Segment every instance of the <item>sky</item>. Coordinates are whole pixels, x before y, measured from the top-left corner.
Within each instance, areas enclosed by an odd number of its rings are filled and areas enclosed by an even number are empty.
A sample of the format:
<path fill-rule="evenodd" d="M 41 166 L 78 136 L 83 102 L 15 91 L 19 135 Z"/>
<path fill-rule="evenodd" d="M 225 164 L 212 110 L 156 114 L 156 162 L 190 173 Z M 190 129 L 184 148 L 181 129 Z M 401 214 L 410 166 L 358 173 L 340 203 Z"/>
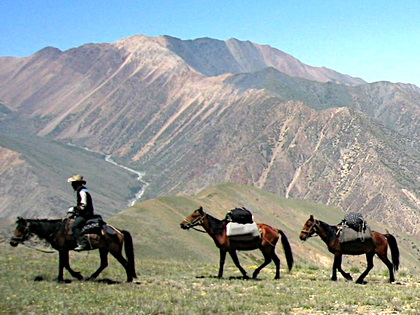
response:
<path fill-rule="evenodd" d="M 420 87 L 420 0 L 267 0 L 185 0 L 181 1 L 157 0 L 101 0 L 0 0 L 0 57 L 7 56 L 24 57 L 29 56 L 50 45 L 64 51 L 89 43 L 113 43 L 123 38 L 138 34 L 154 37 L 167 34 L 184 40 L 206 37 L 222 40 L 233 38 L 271 46 L 291 55 L 306 64 L 319 67 L 323 66 L 355 77 L 359 77 L 368 82 L 385 81 L 411 83 Z"/>

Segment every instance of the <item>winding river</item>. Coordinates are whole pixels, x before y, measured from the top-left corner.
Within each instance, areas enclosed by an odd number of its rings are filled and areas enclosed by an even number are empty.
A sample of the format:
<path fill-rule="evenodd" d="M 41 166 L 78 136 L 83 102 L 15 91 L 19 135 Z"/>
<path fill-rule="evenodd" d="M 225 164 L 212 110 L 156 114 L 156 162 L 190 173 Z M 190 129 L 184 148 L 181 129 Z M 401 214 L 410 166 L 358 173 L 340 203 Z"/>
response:
<path fill-rule="evenodd" d="M 145 191 L 145 190 L 149 183 L 143 180 L 142 178 L 144 174 L 144 173 L 138 171 L 119 164 L 114 161 L 111 157 L 111 155 L 106 155 L 104 160 L 114 165 L 124 169 L 137 175 L 137 180 L 141 182 L 142 183 L 142 187 L 140 191 L 136 193 L 134 199 L 130 200 L 128 204 L 129 206 L 133 206 L 143 195 Z"/>

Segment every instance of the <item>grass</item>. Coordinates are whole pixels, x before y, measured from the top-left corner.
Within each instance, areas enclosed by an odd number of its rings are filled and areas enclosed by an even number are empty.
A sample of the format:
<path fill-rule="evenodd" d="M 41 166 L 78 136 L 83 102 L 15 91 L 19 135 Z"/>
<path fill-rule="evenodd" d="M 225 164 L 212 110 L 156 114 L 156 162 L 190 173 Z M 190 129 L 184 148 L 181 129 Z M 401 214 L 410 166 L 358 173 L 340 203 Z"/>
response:
<path fill-rule="evenodd" d="M 125 283 L 125 274 L 122 267 L 110 256 L 109 267 L 100 275 L 99 280 L 113 279 L 118 283 L 107 281 L 85 282 L 72 279 L 71 283 L 59 284 L 54 281 L 58 269 L 57 255 L 41 253 L 21 246 L 14 248 L 1 244 L 0 249 L 1 276 L 0 313 L 11 314 L 310 314 L 415 314 L 420 308 L 420 275 L 405 272 L 403 277 L 397 273 L 397 284 L 387 284 L 387 275 L 373 270 L 367 278 L 368 284 L 360 285 L 340 279 L 336 282 L 329 281 L 330 270 L 311 265 L 305 266 L 297 265 L 290 274 L 282 269 L 282 279 L 275 281 L 273 265 L 269 265 L 260 274 L 260 280 L 243 280 L 229 277 L 238 277 L 239 273 L 230 260 L 227 260 L 224 279 L 213 278 L 219 268 L 215 265 L 192 261 L 180 262 L 146 260 L 137 254 L 137 270 L 139 277 L 135 283 Z M 98 253 L 94 251 L 85 253 L 71 253 L 72 266 L 87 276 L 97 268 L 99 263 Z M 244 263 L 244 267 L 250 271 L 257 266 Z M 70 276 L 66 272 L 65 277 L 70 280 Z"/>

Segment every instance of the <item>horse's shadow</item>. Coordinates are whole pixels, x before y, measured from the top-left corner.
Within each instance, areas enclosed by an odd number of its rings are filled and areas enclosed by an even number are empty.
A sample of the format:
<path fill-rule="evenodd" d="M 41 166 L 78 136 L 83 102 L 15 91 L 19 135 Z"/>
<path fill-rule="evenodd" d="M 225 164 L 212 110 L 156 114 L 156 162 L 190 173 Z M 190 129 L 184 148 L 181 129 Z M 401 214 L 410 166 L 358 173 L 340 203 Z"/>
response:
<path fill-rule="evenodd" d="M 227 278 L 220 277 L 216 276 L 200 275 L 201 276 L 197 276 L 194 278 L 201 279 L 212 279 L 229 280 L 242 280 L 257 281 L 261 281 L 261 279 L 256 278 L 252 278 L 241 276 L 231 276 Z"/>
<path fill-rule="evenodd" d="M 116 284 L 120 284 L 124 282 L 120 281 L 119 281 L 107 278 L 102 278 L 104 279 L 89 279 L 83 280 L 86 282 L 104 283 L 109 285 Z M 34 279 L 35 282 L 40 282 L 46 280 L 43 276 L 36 276 Z M 64 284 L 72 283 L 73 281 L 69 279 L 64 279 L 59 283 L 66 283 Z M 56 279 L 55 279 L 56 281 L 58 280 Z"/>

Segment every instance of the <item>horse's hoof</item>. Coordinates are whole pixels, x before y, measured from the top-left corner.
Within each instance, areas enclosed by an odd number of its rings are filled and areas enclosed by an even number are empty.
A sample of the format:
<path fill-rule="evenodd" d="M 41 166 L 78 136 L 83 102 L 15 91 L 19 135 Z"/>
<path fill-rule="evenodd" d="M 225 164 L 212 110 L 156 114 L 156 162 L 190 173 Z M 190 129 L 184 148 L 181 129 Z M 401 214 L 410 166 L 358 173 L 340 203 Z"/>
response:
<path fill-rule="evenodd" d="M 83 275 L 79 274 L 81 273 L 77 273 L 73 275 L 76 279 L 81 281 L 82 280 L 84 279 Z"/>
<path fill-rule="evenodd" d="M 65 283 L 71 283 L 71 280 L 57 279 L 56 282 L 60 284 Z"/>

